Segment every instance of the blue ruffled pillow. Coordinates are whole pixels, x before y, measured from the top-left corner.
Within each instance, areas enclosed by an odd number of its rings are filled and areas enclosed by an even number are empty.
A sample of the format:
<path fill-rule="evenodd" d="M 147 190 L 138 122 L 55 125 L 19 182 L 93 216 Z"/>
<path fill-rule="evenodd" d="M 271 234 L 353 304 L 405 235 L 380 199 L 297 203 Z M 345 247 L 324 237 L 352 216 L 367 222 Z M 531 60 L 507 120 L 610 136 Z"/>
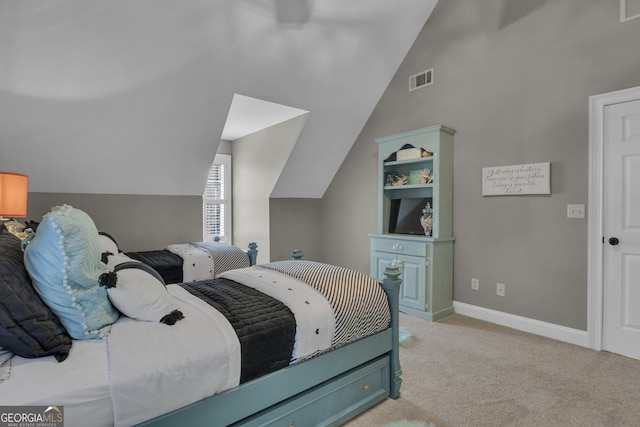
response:
<path fill-rule="evenodd" d="M 53 208 L 43 219 L 38 228 L 35 236 L 25 249 L 24 259 L 26 268 L 32 280 L 34 287 L 42 299 L 57 316 L 71 337 L 75 339 L 100 339 L 108 333 L 111 324 L 118 319 L 119 313 L 110 302 L 106 290 L 99 285 L 98 279 L 101 274 L 108 272 L 107 266 L 101 262 L 101 253 L 97 229 L 91 218 L 84 212 L 67 205 Z"/>

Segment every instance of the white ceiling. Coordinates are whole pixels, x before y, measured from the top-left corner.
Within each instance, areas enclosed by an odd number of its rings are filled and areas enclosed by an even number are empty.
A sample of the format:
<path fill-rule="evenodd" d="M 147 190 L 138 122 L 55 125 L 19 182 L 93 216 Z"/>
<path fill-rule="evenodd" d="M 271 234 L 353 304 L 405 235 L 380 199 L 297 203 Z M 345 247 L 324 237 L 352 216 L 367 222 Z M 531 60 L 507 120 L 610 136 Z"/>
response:
<path fill-rule="evenodd" d="M 239 118 L 248 118 L 255 125 L 267 116 L 265 112 L 249 116 L 235 111 L 257 106 L 248 97 L 291 108 L 277 107 L 288 115 L 307 110 L 310 115 L 271 195 L 277 197 L 322 197 L 322 196 L 438 0 L 107 0 L 93 3 L 85 0 L 0 0 L 0 170 L 13 170 L 30 175 L 30 191 L 127 194 L 202 194 L 206 175 L 221 137 L 232 139 L 246 131 L 232 130 Z"/>

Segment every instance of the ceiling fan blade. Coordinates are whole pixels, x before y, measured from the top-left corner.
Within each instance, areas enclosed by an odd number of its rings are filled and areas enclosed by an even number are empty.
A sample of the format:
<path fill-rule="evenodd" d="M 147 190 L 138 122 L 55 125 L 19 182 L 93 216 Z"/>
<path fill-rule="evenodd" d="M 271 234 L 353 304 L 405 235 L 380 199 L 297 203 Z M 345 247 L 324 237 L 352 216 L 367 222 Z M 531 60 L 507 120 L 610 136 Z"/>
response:
<path fill-rule="evenodd" d="M 277 22 L 281 23 L 296 24 L 303 24 L 309 21 L 313 7 L 314 0 L 275 0 L 275 7 Z"/>

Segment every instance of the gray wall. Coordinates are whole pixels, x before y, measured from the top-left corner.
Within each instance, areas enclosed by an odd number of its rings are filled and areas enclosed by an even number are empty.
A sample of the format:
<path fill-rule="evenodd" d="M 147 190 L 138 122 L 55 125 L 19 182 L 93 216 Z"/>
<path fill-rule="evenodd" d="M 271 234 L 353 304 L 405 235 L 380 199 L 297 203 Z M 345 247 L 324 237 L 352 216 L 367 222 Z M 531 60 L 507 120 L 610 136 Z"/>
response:
<path fill-rule="evenodd" d="M 588 96 L 640 85 L 640 62 L 636 51 L 640 35 L 640 19 L 619 23 L 619 2 L 596 0 L 512 1 L 499 0 L 441 0 L 371 116 L 322 201 L 323 259 L 368 272 L 369 258 L 367 234 L 376 230 L 376 138 L 440 123 L 458 130 L 454 142 L 454 237 L 454 300 L 582 330 L 587 328 L 587 219 L 566 219 L 567 204 L 588 203 Z M 551 196 L 482 197 L 481 174 L 482 167 L 551 161 Z M 434 66 L 434 84 L 413 92 L 408 91 L 409 76 Z M 506 283 L 506 297 L 496 297 L 496 282 Z M 480 279 L 480 291 L 471 291 L 471 277 Z"/>
<path fill-rule="evenodd" d="M 302 250 L 304 260 L 321 260 L 321 251 L 322 231 L 319 225 L 322 224 L 321 211 L 322 199 L 302 199 L 272 198 L 269 203 L 270 209 L 270 250 L 271 260 L 275 261 L 291 258 L 291 252 L 295 249 Z"/>
<path fill-rule="evenodd" d="M 202 241 L 202 196 L 165 196 L 131 195 L 75 194 L 30 192 L 28 200 L 28 220 L 40 221 L 52 206 L 67 204 L 84 211 L 91 216 L 98 230 L 106 232 L 113 236 L 123 251 L 138 251 L 163 249 L 167 244 Z"/>

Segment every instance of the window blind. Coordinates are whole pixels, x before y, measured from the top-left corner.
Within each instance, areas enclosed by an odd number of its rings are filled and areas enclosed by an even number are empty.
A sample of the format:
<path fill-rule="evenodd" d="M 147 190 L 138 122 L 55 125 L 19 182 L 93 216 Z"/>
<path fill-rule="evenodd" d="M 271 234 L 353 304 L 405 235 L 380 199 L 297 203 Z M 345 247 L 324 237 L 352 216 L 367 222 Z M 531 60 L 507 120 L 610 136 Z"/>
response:
<path fill-rule="evenodd" d="M 230 183 L 230 156 L 224 155 L 217 155 L 211 168 L 208 174 L 206 187 L 203 197 L 203 241 L 214 241 L 217 237 L 221 241 L 229 241 L 230 233 L 230 202 L 228 198 Z"/>

